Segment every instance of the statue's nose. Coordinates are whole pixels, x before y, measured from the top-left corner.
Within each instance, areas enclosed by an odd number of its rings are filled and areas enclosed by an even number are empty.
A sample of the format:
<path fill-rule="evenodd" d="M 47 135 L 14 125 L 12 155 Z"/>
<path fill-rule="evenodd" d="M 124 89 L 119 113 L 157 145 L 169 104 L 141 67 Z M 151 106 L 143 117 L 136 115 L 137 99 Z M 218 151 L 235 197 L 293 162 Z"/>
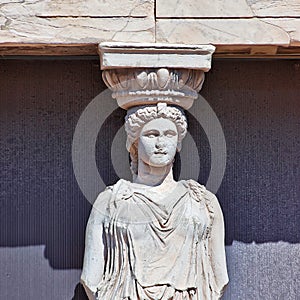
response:
<path fill-rule="evenodd" d="M 156 143 L 156 147 L 159 148 L 163 148 L 165 146 L 165 142 L 163 138 L 161 137 L 157 137 Z"/>

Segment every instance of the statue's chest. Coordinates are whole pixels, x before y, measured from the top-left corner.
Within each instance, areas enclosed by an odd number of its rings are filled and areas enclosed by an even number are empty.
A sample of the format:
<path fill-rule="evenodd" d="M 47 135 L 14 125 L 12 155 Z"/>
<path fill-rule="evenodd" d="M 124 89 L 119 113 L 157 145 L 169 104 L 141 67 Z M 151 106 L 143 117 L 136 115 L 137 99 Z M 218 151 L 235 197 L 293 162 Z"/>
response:
<path fill-rule="evenodd" d="M 139 218 L 140 220 L 144 220 L 147 222 L 133 223 L 129 224 L 128 228 L 135 241 L 139 240 L 144 241 L 150 239 L 155 243 L 160 240 L 165 243 L 172 240 L 177 243 L 181 240 L 185 241 L 188 239 L 196 239 L 197 241 L 201 239 L 208 225 L 209 220 L 207 210 L 205 206 L 189 197 L 188 195 L 173 205 L 174 206 L 156 205 L 152 203 L 153 207 L 140 207 L 141 210 L 137 213 L 132 211 L 135 215 L 144 215 L 144 218 Z M 131 215 L 130 219 L 134 219 Z"/>

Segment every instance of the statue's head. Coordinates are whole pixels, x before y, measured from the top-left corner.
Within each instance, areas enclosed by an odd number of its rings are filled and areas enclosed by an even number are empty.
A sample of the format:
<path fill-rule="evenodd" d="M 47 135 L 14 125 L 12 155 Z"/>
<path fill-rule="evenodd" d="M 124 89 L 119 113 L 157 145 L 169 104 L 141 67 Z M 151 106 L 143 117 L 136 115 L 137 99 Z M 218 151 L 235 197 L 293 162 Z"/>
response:
<path fill-rule="evenodd" d="M 137 175 L 138 169 L 138 159 L 142 160 L 147 164 L 154 167 L 164 166 L 173 162 L 176 152 L 181 150 L 182 141 L 187 132 L 187 123 L 185 115 L 181 109 L 173 106 L 168 106 L 164 103 L 158 103 L 157 105 L 149 106 L 136 107 L 129 110 L 126 117 L 125 127 L 127 134 L 127 141 L 126 146 L 131 156 L 131 170 L 133 175 Z"/>

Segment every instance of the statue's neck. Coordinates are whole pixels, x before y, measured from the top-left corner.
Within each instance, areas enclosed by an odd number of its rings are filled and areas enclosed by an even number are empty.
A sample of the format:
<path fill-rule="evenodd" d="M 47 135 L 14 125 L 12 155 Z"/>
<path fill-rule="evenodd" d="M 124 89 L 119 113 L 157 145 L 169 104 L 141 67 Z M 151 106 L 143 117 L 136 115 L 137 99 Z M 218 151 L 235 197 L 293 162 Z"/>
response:
<path fill-rule="evenodd" d="M 172 184 L 176 183 L 174 180 L 172 166 L 173 168 L 173 163 L 163 167 L 153 167 L 146 164 L 142 161 L 139 161 L 138 168 L 138 174 L 135 180 L 133 181 L 136 183 L 147 185 L 151 187 L 158 186 L 163 186 Z"/>

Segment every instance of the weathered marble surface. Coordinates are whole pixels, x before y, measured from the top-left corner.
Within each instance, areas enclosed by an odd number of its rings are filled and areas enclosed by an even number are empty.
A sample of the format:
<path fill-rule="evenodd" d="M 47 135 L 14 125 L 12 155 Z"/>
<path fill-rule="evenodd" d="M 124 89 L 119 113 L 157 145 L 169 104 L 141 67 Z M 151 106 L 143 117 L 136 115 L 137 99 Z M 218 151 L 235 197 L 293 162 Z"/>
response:
<path fill-rule="evenodd" d="M 21 16 L 58 17 L 66 16 L 64 17 L 89 17 L 87 16 L 94 17 L 145 17 L 152 13 L 154 6 L 154 0 L 122 0 L 122 4 L 118 1 L 92 0 L 81 1 L 79 0 L 39 0 L 35 1 L 25 0 L 10 1 L 4 0 L 0 0 L 0 12 L 7 16 Z"/>
<path fill-rule="evenodd" d="M 211 66 L 211 58 L 212 54 L 215 50 L 214 46 L 208 44 L 202 45 L 199 44 L 195 45 L 164 43 L 132 43 L 110 42 L 100 43 L 98 49 L 100 54 L 102 70 L 118 67 L 123 69 L 135 67 L 138 68 L 179 68 L 202 70 L 206 72 L 210 70 Z"/>
<path fill-rule="evenodd" d="M 75 0 L 35 1 L 24 1 L 18 0 L 13 2 L 7 1 L 0 1 L 0 54 L 75 54 L 79 53 L 88 54 L 96 54 L 95 48 L 90 48 L 88 44 L 94 44 L 104 41 L 145 42 L 174 42 L 186 44 L 195 43 L 213 43 L 218 47 L 216 52 L 227 53 L 244 53 L 248 55 L 260 54 L 267 55 L 299 53 L 299 49 L 292 49 L 300 45 L 300 35 L 299 20 L 300 4 L 298 0 L 276 1 L 262 0 L 256 1 L 252 0 L 224 1 L 217 0 L 209 1 L 199 0 L 179 1 L 175 2 L 162 0 L 146 0 L 98 1 L 94 0 L 82 1 Z M 36 48 L 38 44 L 55 45 L 64 44 L 66 49 L 45 47 Z M 290 51 L 283 51 L 277 47 L 290 47 Z M 29 44 L 27 52 L 21 45 L 25 43 Z M 253 49 L 259 45 L 262 50 Z M 79 45 L 69 47 L 71 43 Z M 262 48 L 268 45 L 274 48 Z M 250 51 L 242 47 L 251 47 Z M 84 46 L 85 51 L 79 49 Z"/>
<path fill-rule="evenodd" d="M 158 19 L 156 25 L 156 39 L 158 42 L 181 43 L 190 43 L 194 44 L 201 43 L 207 43 L 227 45 L 247 45 L 280 45 L 288 46 L 290 43 L 290 36 L 286 31 L 277 25 L 272 25 L 272 20 L 266 22 L 256 18 L 249 19 Z"/>
<path fill-rule="evenodd" d="M 299 17 L 300 13 L 300 4 L 299 0 L 288 0 L 284 1 L 280 0 L 247 0 L 248 5 L 256 16 L 263 17 L 267 16 L 268 17 L 286 17 L 290 16 L 293 17 Z"/>
<path fill-rule="evenodd" d="M 279 19 L 271 18 L 266 18 L 265 17 L 264 22 L 271 24 L 278 27 L 279 28 L 281 28 L 288 33 L 290 40 L 290 45 L 293 46 L 300 46 L 300 18 L 277 18 Z"/>
<path fill-rule="evenodd" d="M 0 43 L 47 43 L 51 44 L 58 43 L 96 43 L 100 41 L 126 41 L 137 42 L 143 40 L 146 42 L 153 42 L 155 38 L 154 35 L 154 13 L 153 15 L 154 3 L 152 0 L 147 1 L 135 0 L 127 0 L 123 1 L 121 6 L 119 1 L 72 1 L 74 0 L 62 1 L 25 1 L 13 2 L 3 1 L 0 4 Z"/>
<path fill-rule="evenodd" d="M 199 0 L 178 1 L 174 2 L 170 0 L 156 0 L 156 15 L 158 18 L 165 17 L 169 17 L 184 18 L 188 17 L 197 18 L 207 17 L 216 18 L 221 18 L 225 17 L 230 18 L 234 17 L 238 18 L 247 17 L 262 17 L 269 16 L 280 17 L 293 16 L 298 17 L 300 13 L 300 2 L 297 0 L 290 0 L 286 1 L 278 0 L 273 1 L 267 0 L 213 0 L 209 1 Z"/>
<path fill-rule="evenodd" d="M 23 16 L 6 16 L 1 19 L 0 43 L 47 43 L 51 44 L 54 43 L 59 44 L 63 43 L 67 44 L 74 43 L 97 43 L 100 41 L 125 41 L 138 42 L 142 40 L 146 42 L 153 42 L 155 38 L 154 33 L 154 21 L 152 17 L 146 18 L 138 18 L 126 17 L 118 18 L 114 17 L 109 19 L 100 17 L 99 18 L 85 17 L 59 17 L 55 18 L 49 17 Z"/>
<path fill-rule="evenodd" d="M 223 17 L 253 17 L 253 12 L 247 4 L 245 0 L 235 0 L 237 1 L 229 0 L 213 0 L 209 1 L 201 0 L 174 1 L 170 0 L 156 0 L 156 16 L 159 18 L 165 18 L 170 17 L 183 18 L 190 17 L 194 18 L 197 17 L 199 18 L 204 17 L 216 17 L 214 18 Z"/>

